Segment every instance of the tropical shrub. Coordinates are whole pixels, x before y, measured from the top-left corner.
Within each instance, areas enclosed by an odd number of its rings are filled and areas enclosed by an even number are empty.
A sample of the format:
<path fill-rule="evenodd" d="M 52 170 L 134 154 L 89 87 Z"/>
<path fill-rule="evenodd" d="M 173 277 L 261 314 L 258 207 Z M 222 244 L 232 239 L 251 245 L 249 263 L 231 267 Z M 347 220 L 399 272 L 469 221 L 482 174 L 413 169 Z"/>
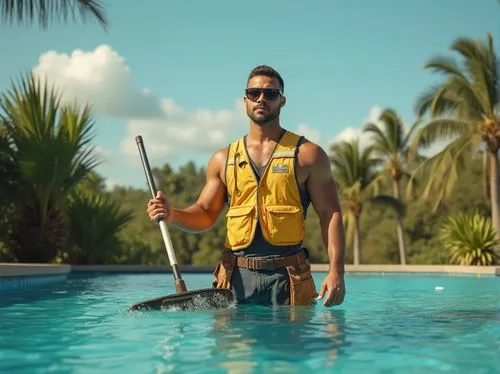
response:
<path fill-rule="evenodd" d="M 454 216 L 450 216 L 442 227 L 439 236 L 445 247 L 450 253 L 452 263 L 460 265 L 493 265 L 499 262 L 498 250 L 500 242 L 496 237 L 496 231 L 490 219 L 482 216 L 478 212 L 472 215 L 468 215 L 461 212 Z"/>
<path fill-rule="evenodd" d="M 12 151 L 11 165 L 15 165 L 16 189 L 10 193 L 9 199 L 15 207 L 9 246 L 14 257 L 20 262 L 51 262 L 64 247 L 68 237 L 67 222 L 63 209 L 67 199 L 77 185 L 97 164 L 98 160 L 90 144 L 94 124 L 89 106 L 80 107 L 76 104 L 63 105 L 59 94 L 30 74 L 22 79 L 0 98 L 1 119 Z"/>

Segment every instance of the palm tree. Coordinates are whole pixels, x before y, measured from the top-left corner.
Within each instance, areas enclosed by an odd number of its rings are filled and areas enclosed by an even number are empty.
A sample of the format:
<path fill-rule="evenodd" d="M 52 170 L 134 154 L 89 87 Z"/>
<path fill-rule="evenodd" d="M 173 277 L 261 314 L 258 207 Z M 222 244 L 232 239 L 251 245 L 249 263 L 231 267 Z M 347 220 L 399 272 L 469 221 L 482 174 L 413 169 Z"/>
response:
<path fill-rule="evenodd" d="M 469 38 L 458 38 L 451 44 L 451 50 L 459 54 L 463 59 L 462 66 L 450 57 L 434 57 L 424 67 L 436 71 L 445 77 L 445 81 L 430 88 L 419 97 L 416 103 L 416 113 L 421 117 L 428 113 L 432 119 L 416 133 L 413 151 L 418 147 L 426 147 L 437 142 L 452 141 L 438 153 L 421 164 L 416 170 L 428 173 L 428 181 L 423 191 L 422 199 L 427 201 L 432 193 L 436 198 L 434 210 L 444 201 L 450 198 L 461 169 L 472 159 L 473 154 L 483 148 L 489 170 L 484 173 L 485 181 L 489 177 L 489 197 L 491 204 L 491 218 L 498 235 L 500 238 L 499 173 L 498 153 L 500 146 L 500 118 L 498 113 L 500 96 L 500 89 L 498 77 L 498 62 L 494 48 L 492 35 L 488 34 L 486 43 Z"/>
<path fill-rule="evenodd" d="M 75 186 L 99 163 L 89 144 L 92 138 L 91 132 L 94 125 L 89 107 L 80 107 L 76 105 L 61 105 L 60 96 L 42 84 L 30 73 L 0 99 L 1 117 L 6 126 L 15 154 L 19 187 L 13 199 L 16 203 L 18 218 L 12 234 L 13 245 L 11 249 L 18 261 L 49 262 L 63 249 L 67 237 L 66 220 L 63 211 L 63 205 Z"/>
<path fill-rule="evenodd" d="M 122 211 L 119 204 L 111 198 L 101 194 L 90 191 L 83 193 L 80 191 L 74 194 L 69 201 L 67 208 L 69 220 L 70 241 L 71 245 L 68 251 L 68 259 L 71 264 L 104 264 L 115 263 L 120 255 L 121 245 L 118 235 L 120 230 L 133 218 L 131 210 Z"/>
<path fill-rule="evenodd" d="M 0 7 L 3 20 L 6 23 L 15 23 L 22 24 L 23 22 L 32 23 L 38 18 L 39 27 L 46 30 L 52 18 L 57 18 L 66 22 L 70 15 L 75 20 L 75 13 L 79 13 L 80 17 L 84 23 L 89 20 L 95 20 L 106 30 L 108 23 L 101 0 L 4 0 L 0 0 Z"/>
<path fill-rule="evenodd" d="M 375 155 L 385 160 L 385 169 L 389 174 L 391 178 L 393 196 L 396 200 L 401 201 L 400 194 L 400 183 L 403 176 L 411 177 L 410 173 L 406 171 L 406 165 L 409 161 L 410 140 L 414 130 L 418 122 L 414 123 L 407 133 L 401 119 L 393 108 L 387 108 L 382 111 L 379 117 L 382 127 L 372 123 L 367 123 L 364 129 L 364 132 L 371 134 L 372 147 Z M 399 247 L 400 263 L 404 266 L 407 262 L 406 255 L 406 249 L 404 235 L 403 216 L 397 215 L 397 234 Z"/>
<path fill-rule="evenodd" d="M 13 216 L 14 208 L 11 197 L 19 187 L 17 181 L 17 168 L 14 161 L 15 159 L 15 155 L 10 140 L 8 136 L 6 127 L 4 123 L 0 121 L 0 207 L 0 262 L 2 262 L 2 253 L 4 254 L 4 258 L 12 258 L 8 252 L 9 242 L 9 234 L 11 230 L 12 216 Z"/>
<path fill-rule="evenodd" d="M 374 147 L 368 147 L 362 150 L 359 145 L 359 139 L 348 141 L 343 141 L 338 143 L 334 143 L 331 147 L 331 162 L 333 166 L 333 172 L 335 179 L 339 185 L 339 191 L 343 206 L 344 216 L 344 223 L 346 227 L 346 233 L 347 245 L 353 246 L 354 264 L 357 265 L 360 263 L 360 217 L 365 203 L 370 202 L 374 202 L 392 206 L 401 214 L 403 214 L 401 204 L 392 197 L 378 194 L 383 177 L 379 169 L 382 160 L 371 157 L 374 151 Z"/>

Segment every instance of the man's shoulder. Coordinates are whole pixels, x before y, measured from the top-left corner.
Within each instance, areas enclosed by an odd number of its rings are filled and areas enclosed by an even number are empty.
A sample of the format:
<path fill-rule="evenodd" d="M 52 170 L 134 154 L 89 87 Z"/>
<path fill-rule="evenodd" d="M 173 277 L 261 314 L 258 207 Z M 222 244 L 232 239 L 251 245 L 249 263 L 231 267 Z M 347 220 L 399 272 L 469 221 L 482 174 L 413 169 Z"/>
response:
<path fill-rule="evenodd" d="M 297 155 L 300 163 L 304 166 L 311 165 L 321 160 L 328 159 L 327 152 L 323 148 L 323 147 L 316 143 L 310 140 L 305 137 L 303 137 L 298 145 L 298 150 Z"/>
<path fill-rule="evenodd" d="M 231 147 L 244 140 L 244 136 L 240 136 L 240 137 L 233 139 L 227 146 L 217 149 L 212 155 L 212 159 L 221 160 L 225 162 L 229 154 Z"/>
<path fill-rule="evenodd" d="M 302 137 L 298 144 L 298 149 L 300 153 L 307 154 L 315 155 L 322 154 L 320 153 L 326 154 L 326 152 L 321 145 L 318 144 L 312 141 L 305 137 Z"/>
<path fill-rule="evenodd" d="M 229 151 L 229 146 L 225 146 L 227 147 L 220 148 L 213 152 L 212 156 L 211 157 L 211 161 L 221 165 L 225 164 Z"/>

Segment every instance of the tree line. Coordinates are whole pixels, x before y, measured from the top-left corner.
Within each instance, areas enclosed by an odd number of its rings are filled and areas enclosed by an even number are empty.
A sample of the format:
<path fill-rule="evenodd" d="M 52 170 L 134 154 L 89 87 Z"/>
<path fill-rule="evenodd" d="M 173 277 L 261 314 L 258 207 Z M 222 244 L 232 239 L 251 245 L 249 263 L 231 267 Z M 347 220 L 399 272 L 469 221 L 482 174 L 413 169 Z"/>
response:
<path fill-rule="evenodd" d="M 491 265 L 499 262 L 500 225 L 499 208 L 499 159 L 500 136 L 498 64 L 491 34 L 483 41 L 461 36 L 452 42 L 450 55 L 432 57 L 424 67 L 439 75 L 442 80 L 415 99 L 416 121 L 407 129 L 395 108 L 385 108 L 379 119 L 380 125 L 371 122 L 362 129 L 370 136 L 370 145 L 361 148 L 359 140 L 337 142 L 328 149 L 334 176 L 339 188 L 347 237 L 347 263 L 367 263 Z M 29 73 L 13 82 L 11 88 L 0 96 L 0 261 L 87 264 L 167 264 L 167 259 L 157 227 L 145 215 L 149 190 L 117 186 L 112 192 L 104 189 L 104 178 L 95 172 L 100 160 L 93 147 L 93 132 L 96 126 L 91 107 L 79 103 L 63 104 L 62 94 Z M 181 264 L 215 264 L 223 247 L 225 230 L 223 213 L 214 228 L 201 234 L 192 234 L 173 229 L 170 234 Z M 195 201 L 205 181 L 205 169 L 189 162 L 176 171 L 168 163 L 154 170 L 157 185 L 171 197 L 175 206 L 184 207 Z M 318 218 L 311 207 L 308 214 L 305 245 L 309 248 L 312 262 L 327 262 L 327 252 L 322 243 Z M 82 16 L 95 17 L 104 27 L 107 22 L 99 2 L 75 1 Z M 34 9 L 21 11 L 8 2 L 2 10 L 5 20 L 14 14 L 30 19 Z M 440 142 L 446 144 L 436 155 L 426 156 L 425 149 Z M 47 20 L 42 17 L 39 24 L 46 26 Z M 39 14 L 47 17 L 47 9 Z"/>

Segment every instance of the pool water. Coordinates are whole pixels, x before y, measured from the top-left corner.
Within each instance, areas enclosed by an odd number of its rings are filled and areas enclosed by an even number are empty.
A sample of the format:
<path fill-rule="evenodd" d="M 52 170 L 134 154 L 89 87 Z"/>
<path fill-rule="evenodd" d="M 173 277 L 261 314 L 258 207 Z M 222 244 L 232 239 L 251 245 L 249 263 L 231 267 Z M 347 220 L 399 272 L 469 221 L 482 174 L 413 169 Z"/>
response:
<path fill-rule="evenodd" d="M 171 274 L 90 274 L 86 275 L 72 275 L 66 280 L 26 288 L 0 291 L 0 373 L 310 373 L 374 373 L 459 373 L 491 374 L 500 372 L 500 278 L 491 276 L 408 275 L 346 275 L 347 296 L 343 305 L 328 309 L 319 304 L 311 308 L 240 306 L 221 311 L 173 312 L 148 311 L 128 312 L 127 308 L 136 302 L 174 293 Z M 212 279 L 212 274 L 183 274 L 189 289 L 207 288 Z M 315 272 L 314 276 L 318 289 L 325 274 Z"/>

